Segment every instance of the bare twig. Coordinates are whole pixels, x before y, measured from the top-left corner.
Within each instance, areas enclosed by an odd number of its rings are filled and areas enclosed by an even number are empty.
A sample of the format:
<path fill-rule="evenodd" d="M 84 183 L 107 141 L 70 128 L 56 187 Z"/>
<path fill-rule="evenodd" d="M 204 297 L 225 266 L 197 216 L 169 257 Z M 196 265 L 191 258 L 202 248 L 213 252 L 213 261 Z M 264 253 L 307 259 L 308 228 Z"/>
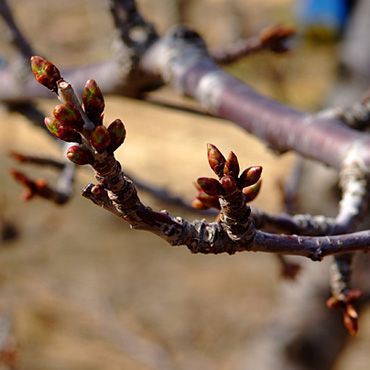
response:
<path fill-rule="evenodd" d="M 263 29 L 258 35 L 245 39 L 241 39 L 232 44 L 212 50 L 210 50 L 210 55 L 216 63 L 223 65 L 230 64 L 250 54 L 263 50 L 270 50 L 277 53 L 282 53 L 289 50 L 288 41 L 295 35 L 295 31 L 291 28 L 283 26 L 274 26 Z"/>

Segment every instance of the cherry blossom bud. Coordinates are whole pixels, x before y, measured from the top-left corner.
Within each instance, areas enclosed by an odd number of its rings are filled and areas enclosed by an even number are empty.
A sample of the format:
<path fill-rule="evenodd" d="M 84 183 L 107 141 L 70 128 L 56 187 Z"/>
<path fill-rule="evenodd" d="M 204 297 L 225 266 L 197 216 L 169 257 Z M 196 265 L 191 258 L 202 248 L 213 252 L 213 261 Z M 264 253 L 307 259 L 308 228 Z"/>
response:
<path fill-rule="evenodd" d="M 102 152 L 108 148 L 111 142 L 111 140 L 110 135 L 108 131 L 104 126 L 100 125 L 101 126 L 98 126 L 91 132 L 90 141 L 92 145 L 98 152 Z"/>
<path fill-rule="evenodd" d="M 244 193 L 246 202 L 250 202 L 256 198 L 259 193 L 262 184 L 262 180 L 259 180 L 256 184 L 243 188 L 242 192 Z"/>
<path fill-rule="evenodd" d="M 217 147 L 211 144 L 207 144 L 207 149 L 208 161 L 211 168 L 215 173 L 218 177 L 222 177 L 226 160 L 222 154 L 218 149 Z"/>
<path fill-rule="evenodd" d="M 31 59 L 31 68 L 34 75 L 37 81 L 49 89 L 53 91 L 57 91 L 57 83 L 61 78 L 60 72 L 55 65 L 43 58 L 39 56 L 32 56 Z"/>
<path fill-rule="evenodd" d="M 207 194 L 211 196 L 216 196 L 220 195 L 224 193 L 224 191 L 220 183 L 216 179 L 204 177 L 202 177 L 197 179 L 197 182 L 201 189 Z"/>
<path fill-rule="evenodd" d="M 255 184 L 260 179 L 262 172 L 262 167 L 260 166 L 251 166 L 243 171 L 238 180 L 238 184 L 240 188 L 242 188 Z"/>
<path fill-rule="evenodd" d="M 120 119 L 116 119 L 109 125 L 108 130 L 110 137 L 111 142 L 109 146 L 109 150 L 112 152 L 116 150 L 119 146 L 121 146 L 125 139 L 126 135 L 126 131 L 125 127 L 123 123 Z"/>
<path fill-rule="evenodd" d="M 90 79 L 86 83 L 83 92 L 82 97 L 83 107 L 86 114 L 95 125 L 101 125 L 102 123 L 103 114 L 105 105 L 104 100 L 102 93 L 95 80 Z"/>
<path fill-rule="evenodd" d="M 68 103 L 66 104 L 60 104 L 54 107 L 53 114 L 55 118 L 61 122 L 64 127 L 72 128 L 74 129 L 81 130 L 84 124 L 83 120 L 80 113 L 75 107 Z"/>
<path fill-rule="evenodd" d="M 237 178 L 240 169 L 238 160 L 235 154 L 231 151 L 226 161 L 224 168 L 224 174 L 232 177 Z"/>
<path fill-rule="evenodd" d="M 82 146 L 76 145 L 71 147 L 70 147 L 67 152 L 67 158 L 71 161 L 79 165 L 93 164 L 94 160 L 94 158 L 90 150 Z"/>

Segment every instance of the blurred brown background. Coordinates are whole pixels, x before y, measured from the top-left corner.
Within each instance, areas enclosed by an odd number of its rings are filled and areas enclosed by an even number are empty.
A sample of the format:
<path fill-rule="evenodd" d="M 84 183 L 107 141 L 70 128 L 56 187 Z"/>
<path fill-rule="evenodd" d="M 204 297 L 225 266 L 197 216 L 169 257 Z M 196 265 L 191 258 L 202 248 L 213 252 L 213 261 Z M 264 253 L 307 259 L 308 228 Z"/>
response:
<path fill-rule="evenodd" d="M 90 369 L 233 369 L 256 335 L 264 330 L 277 306 L 280 287 L 279 268 L 273 256 L 246 253 L 232 256 L 214 256 L 192 255 L 184 248 L 171 248 L 159 239 L 147 233 L 130 230 L 128 226 L 80 197 L 80 189 L 93 178 L 89 170 L 80 170 L 74 200 L 60 208 L 38 199 L 26 204 L 20 200 L 21 188 L 8 176 L 8 170 L 16 165 L 6 156 L 9 150 L 60 156 L 58 149 L 46 135 L 31 127 L 25 119 L 16 114 L 9 114 L 4 110 L 0 116 L 0 217 L 14 225 L 20 233 L 18 239 L 0 244 L 0 330 L 7 323 L 11 324 L 11 339 L 17 345 L 19 369 Z M 207 166 L 205 147 L 207 142 L 215 144 L 223 151 L 234 150 L 243 165 L 259 164 L 264 167 L 264 188 L 254 205 L 275 213 L 281 208 L 281 195 L 278 185 L 289 171 L 294 156 L 276 157 L 262 145 L 241 130 L 223 121 L 175 111 L 120 97 L 106 97 L 106 123 L 119 117 L 125 121 L 128 132 L 127 142 L 118 154 L 123 165 L 131 174 L 165 187 L 189 200 L 195 193 L 192 183 L 197 177 L 211 174 Z M 104 60 L 111 55 L 112 26 L 103 1 L 94 0 L 34 1 L 12 0 L 10 4 L 23 30 L 33 43 L 36 50 L 60 66 L 70 66 Z M 289 104 L 309 110 L 317 108 L 324 102 L 335 77 L 336 45 L 316 45 L 301 43 L 285 57 L 266 54 L 253 56 L 230 68 L 231 72 L 246 80 L 259 90 Z M 245 1 L 209 0 L 182 2 L 182 15 L 169 0 L 155 1 L 138 1 L 143 11 L 162 32 L 179 18 L 198 29 L 213 46 L 220 45 L 274 23 L 294 24 L 293 0 Z M 362 315 L 359 335 L 340 360 L 336 369 L 368 370 L 370 336 L 370 315 Z M 15 54 L 6 43 L 6 29 L 0 21 L 1 55 L 11 60 Z M 55 178 L 54 173 L 26 166 L 25 171 L 34 177 Z M 157 209 L 169 208 L 144 193 L 143 200 Z M 50 112 L 56 101 L 39 101 L 45 112 Z M 171 99 L 171 92 L 157 92 L 159 98 Z M 186 214 L 179 208 L 172 212 L 194 218 L 197 214 Z"/>

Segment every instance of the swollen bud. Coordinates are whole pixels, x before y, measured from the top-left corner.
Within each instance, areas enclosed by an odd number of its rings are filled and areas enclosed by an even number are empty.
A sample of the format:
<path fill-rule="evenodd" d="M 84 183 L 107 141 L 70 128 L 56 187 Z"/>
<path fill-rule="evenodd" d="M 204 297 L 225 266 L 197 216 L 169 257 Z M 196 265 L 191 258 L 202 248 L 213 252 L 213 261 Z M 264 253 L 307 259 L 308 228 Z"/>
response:
<path fill-rule="evenodd" d="M 43 58 L 39 56 L 32 56 L 31 59 L 31 68 L 34 75 L 37 81 L 49 89 L 53 91 L 57 91 L 57 83 L 61 78 L 60 72 L 55 65 Z"/>
<path fill-rule="evenodd" d="M 253 166 L 244 170 L 240 176 L 238 180 L 238 184 L 240 188 L 242 188 L 255 184 L 260 179 L 262 172 L 262 167 L 260 166 Z"/>
<path fill-rule="evenodd" d="M 69 148 L 66 155 L 69 160 L 79 165 L 93 164 L 94 160 L 94 158 L 90 150 L 82 146 L 76 145 Z"/>
<path fill-rule="evenodd" d="M 96 81 L 91 79 L 86 82 L 83 92 L 82 97 L 83 107 L 86 114 L 95 125 L 101 125 L 102 123 L 103 114 L 105 105 L 103 96 L 100 89 L 97 84 Z"/>
<path fill-rule="evenodd" d="M 116 150 L 119 146 L 121 146 L 125 139 L 126 135 L 126 131 L 125 127 L 123 123 L 120 119 L 116 119 L 108 126 L 108 130 L 110 137 L 111 142 L 108 149 L 112 152 Z"/>
<path fill-rule="evenodd" d="M 111 140 L 110 135 L 108 131 L 104 126 L 100 125 L 100 126 L 95 127 L 95 129 L 91 132 L 90 141 L 92 145 L 98 152 L 102 152 L 108 148 L 111 143 Z"/>
<path fill-rule="evenodd" d="M 224 193 L 224 191 L 220 183 L 216 179 L 204 177 L 202 177 L 197 179 L 197 183 L 200 187 L 202 191 L 211 196 L 218 196 Z"/>
<path fill-rule="evenodd" d="M 259 193 L 262 184 L 262 180 L 259 180 L 256 184 L 243 188 L 243 190 L 242 191 L 245 196 L 245 200 L 246 202 L 250 202 L 256 198 Z"/>
<path fill-rule="evenodd" d="M 215 173 L 218 177 L 222 177 L 226 160 L 222 154 L 218 149 L 217 147 L 211 144 L 207 144 L 207 149 L 208 161 L 211 168 Z"/>
<path fill-rule="evenodd" d="M 221 180 L 221 184 L 226 193 L 232 194 L 237 188 L 237 185 L 235 180 L 232 176 L 228 175 L 224 175 Z"/>
<path fill-rule="evenodd" d="M 83 120 L 79 111 L 72 105 L 68 103 L 66 104 L 60 104 L 54 107 L 53 114 L 55 118 L 61 122 L 63 126 L 73 129 L 81 130 L 84 124 Z"/>
<path fill-rule="evenodd" d="M 235 154 L 231 151 L 226 161 L 224 169 L 224 174 L 227 175 L 228 175 L 234 178 L 237 178 L 240 169 L 238 160 Z"/>
<path fill-rule="evenodd" d="M 67 127 L 61 126 L 58 129 L 57 135 L 56 135 L 59 139 L 64 141 L 66 142 L 81 143 L 82 141 L 81 135 L 77 132 L 74 130 Z"/>

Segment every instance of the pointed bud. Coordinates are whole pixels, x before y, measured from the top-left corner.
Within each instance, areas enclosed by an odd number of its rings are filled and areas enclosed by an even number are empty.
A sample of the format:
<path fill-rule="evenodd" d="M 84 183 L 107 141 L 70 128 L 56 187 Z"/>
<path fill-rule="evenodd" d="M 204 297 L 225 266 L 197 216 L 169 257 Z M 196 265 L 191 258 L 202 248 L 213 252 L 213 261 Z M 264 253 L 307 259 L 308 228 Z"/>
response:
<path fill-rule="evenodd" d="M 224 191 L 220 183 L 216 179 L 204 177 L 202 177 L 197 179 L 197 182 L 201 189 L 207 194 L 211 196 L 218 196 L 224 193 Z"/>
<path fill-rule="evenodd" d="M 218 177 L 222 177 L 226 160 L 222 154 L 218 149 L 217 147 L 211 144 L 207 144 L 207 152 L 209 165 Z"/>
<path fill-rule="evenodd" d="M 260 191 L 262 183 L 262 180 L 259 180 L 257 183 L 248 187 L 243 188 L 242 192 L 244 193 L 246 203 L 249 202 L 250 202 L 256 198 Z"/>
<path fill-rule="evenodd" d="M 255 184 L 260 179 L 262 172 L 262 167 L 260 166 L 251 166 L 243 171 L 238 180 L 238 185 L 241 189 L 242 188 Z"/>
<path fill-rule="evenodd" d="M 116 119 L 109 125 L 108 130 L 110 136 L 111 142 L 111 143 L 109 147 L 109 151 L 113 152 L 114 151 L 119 147 L 121 146 L 125 139 L 126 135 L 126 131 L 125 127 L 123 123 L 120 119 Z"/>
<path fill-rule="evenodd" d="M 84 124 L 83 120 L 79 111 L 73 106 L 71 104 L 67 103 L 68 104 L 60 104 L 54 107 L 53 114 L 55 118 L 61 122 L 64 127 L 72 128 L 74 129 L 81 130 Z"/>
<path fill-rule="evenodd" d="M 102 123 L 103 114 L 105 105 L 103 96 L 100 89 L 97 84 L 96 81 L 91 79 L 86 82 L 83 92 L 82 96 L 83 106 L 86 114 L 95 125 L 101 125 Z"/>
<path fill-rule="evenodd" d="M 49 89 L 53 91 L 57 91 L 57 83 L 61 78 L 59 70 L 50 62 L 43 58 L 39 56 L 32 56 L 31 59 L 31 65 L 32 71 L 37 81 Z"/>
<path fill-rule="evenodd" d="M 237 185 L 235 180 L 232 176 L 228 175 L 224 175 L 221 180 L 221 184 L 226 193 L 232 193 L 237 189 Z"/>
<path fill-rule="evenodd" d="M 110 135 L 108 131 L 104 126 L 100 125 L 100 126 L 95 127 L 95 129 L 91 132 L 90 141 L 92 145 L 98 152 L 102 152 L 108 148 L 111 142 Z"/>
<path fill-rule="evenodd" d="M 237 158 L 235 154 L 231 151 L 226 161 L 224 169 L 224 174 L 227 175 L 228 175 L 234 178 L 237 178 L 239 173 L 240 168 L 239 167 L 239 163 Z"/>
<path fill-rule="evenodd" d="M 69 160 L 79 165 L 93 164 L 94 160 L 94 158 L 90 150 L 82 146 L 76 145 L 69 148 L 66 155 Z"/>

